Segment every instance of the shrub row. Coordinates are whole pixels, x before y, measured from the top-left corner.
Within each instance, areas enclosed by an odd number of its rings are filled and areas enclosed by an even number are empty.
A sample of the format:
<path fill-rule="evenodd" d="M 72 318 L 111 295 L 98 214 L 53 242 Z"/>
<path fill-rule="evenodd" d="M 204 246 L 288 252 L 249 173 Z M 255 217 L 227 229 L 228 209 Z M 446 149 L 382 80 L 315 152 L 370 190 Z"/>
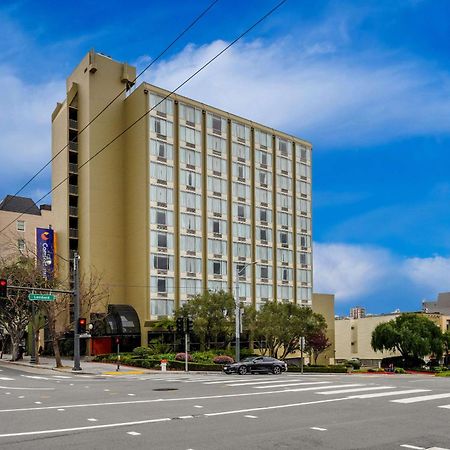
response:
<path fill-rule="evenodd" d="M 308 366 L 304 366 L 303 370 L 305 374 L 306 373 L 347 373 L 347 367 L 343 366 L 318 366 L 312 367 Z M 301 368 L 297 366 L 289 366 L 288 368 L 288 372 L 301 372 Z"/>

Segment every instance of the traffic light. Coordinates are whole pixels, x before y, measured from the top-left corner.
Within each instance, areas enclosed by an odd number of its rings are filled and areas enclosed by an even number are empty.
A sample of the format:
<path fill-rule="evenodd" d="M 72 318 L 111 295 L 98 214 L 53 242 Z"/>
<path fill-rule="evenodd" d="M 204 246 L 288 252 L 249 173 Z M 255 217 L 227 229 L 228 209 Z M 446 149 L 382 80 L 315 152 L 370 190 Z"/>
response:
<path fill-rule="evenodd" d="M 86 318 L 79 318 L 78 321 L 78 334 L 85 334 L 86 332 L 86 322 L 87 324 Z"/>
<path fill-rule="evenodd" d="M 187 320 L 187 329 L 188 333 L 191 333 L 193 330 L 193 321 L 192 317 L 188 317 Z"/>
<path fill-rule="evenodd" d="M 7 296 L 7 280 L 5 279 L 0 279 L 0 298 L 4 297 L 5 299 Z"/>
<path fill-rule="evenodd" d="M 178 317 L 176 320 L 176 329 L 178 334 L 183 334 L 184 332 L 184 317 Z"/>

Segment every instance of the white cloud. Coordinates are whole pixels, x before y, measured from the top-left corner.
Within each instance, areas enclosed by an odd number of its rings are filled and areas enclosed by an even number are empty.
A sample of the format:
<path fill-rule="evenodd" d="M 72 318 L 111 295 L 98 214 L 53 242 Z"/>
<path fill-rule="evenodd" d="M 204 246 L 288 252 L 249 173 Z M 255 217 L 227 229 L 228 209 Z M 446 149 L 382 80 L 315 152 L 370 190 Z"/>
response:
<path fill-rule="evenodd" d="M 441 256 L 435 256 L 427 258 L 412 258 L 406 261 L 403 268 L 406 275 L 413 283 L 424 286 L 430 290 L 433 290 L 436 294 L 439 292 L 446 292 L 450 291 L 450 258 L 445 258 Z"/>
<path fill-rule="evenodd" d="M 437 297 L 438 292 L 446 292 L 450 290 L 450 257 L 437 256 L 426 258 L 420 258 L 416 257 L 406 258 L 394 254 L 387 249 L 378 247 L 338 243 L 314 243 L 314 292 L 321 292 L 334 293 L 336 297 L 336 302 L 343 304 L 354 301 L 364 304 L 364 300 L 385 296 L 409 301 L 410 310 L 417 308 L 420 300 L 424 298 L 432 299 Z M 405 294 L 411 298 L 404 299 Z"/>
<path fill-rule="evenodd" d="M 16 190 L 20 182 L 17 180 L 25 180 L 51 158 L 51 114 L 57 102 L 64 93 L 65 89 L 65 82 L 57 80 L 39 84 L 29 84 L 23 81 L 7 66 L 0 66 L 0 84 L 3 88 L 0 98 L 0 153 L 4 167 L 8 167 L 8 173 L 3 175 Z"/>
<path fill-rule="evenodd" d="M 350 55 L 336 50 L 335 45 L 320 36 L 315 41 L 309 33 L 304 46 L 301 33 L 296 39 L 285 39 L 268 43 L 258 40 L 235 45 L 180 90 L 186 95 L 249 118 L 287 131 L 318 143 L 335 146 L 366 145 L 401 137 L 439 132 L 450 133 L 450 122 L 446 119 L 450 114 L 450 81 L 448 75 L 409 58 L 376 51 Z M 156 65 L 147 77 L 151 83 L 173 89 L 228 43 L 221 41 L 214 41 L 207 45 L 199 46 L 189 45 L 170 59 Z"/>
<path fill-rule="evenodd" d="M 339 243 L 314 243 L 314 291 L 320 292 L 334 293 L 337 301 L 344 302 L 363 297 L 373 292 L 379 284 L 388 274 L 389 267 L 392 266 L 391 256 L 387 250 L 366 246 L 361 246 Z"/>

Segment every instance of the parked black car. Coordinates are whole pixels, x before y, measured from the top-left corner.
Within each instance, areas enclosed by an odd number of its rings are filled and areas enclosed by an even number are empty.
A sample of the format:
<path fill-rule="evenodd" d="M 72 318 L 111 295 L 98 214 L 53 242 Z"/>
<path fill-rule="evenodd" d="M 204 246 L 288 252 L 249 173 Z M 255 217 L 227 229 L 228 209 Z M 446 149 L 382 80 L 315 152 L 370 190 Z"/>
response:
<path fill-rule="evenodd" d="M 224 366 L 223 371 L 227 374 L 236 373 L 243 375 L 256 372 L 261 373 L 261 372 L 277 374 L 287 371 L 287 364 L 284 362 L 271 357 L 260 356 L 256 357 L 255 356 L 251 357 L 248 357 L 238 362 L 232 364 L 228 364 Z"/>

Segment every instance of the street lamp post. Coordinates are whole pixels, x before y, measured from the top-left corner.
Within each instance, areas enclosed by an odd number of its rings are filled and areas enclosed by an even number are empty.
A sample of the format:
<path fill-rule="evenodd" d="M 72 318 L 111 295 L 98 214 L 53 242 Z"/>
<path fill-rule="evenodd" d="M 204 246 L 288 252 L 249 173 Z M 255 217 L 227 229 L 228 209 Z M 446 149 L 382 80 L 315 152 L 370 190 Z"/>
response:
<path fill-rule="evenodd" d="M 236 271 L 235 292 L 235 360 L 236 362 L 240 360 L 240 311 L 239 288 L 239 278 L 249 265 L 256 264 L 255 260 L 254 262 L 246 263 L 241 269 Z"/>

